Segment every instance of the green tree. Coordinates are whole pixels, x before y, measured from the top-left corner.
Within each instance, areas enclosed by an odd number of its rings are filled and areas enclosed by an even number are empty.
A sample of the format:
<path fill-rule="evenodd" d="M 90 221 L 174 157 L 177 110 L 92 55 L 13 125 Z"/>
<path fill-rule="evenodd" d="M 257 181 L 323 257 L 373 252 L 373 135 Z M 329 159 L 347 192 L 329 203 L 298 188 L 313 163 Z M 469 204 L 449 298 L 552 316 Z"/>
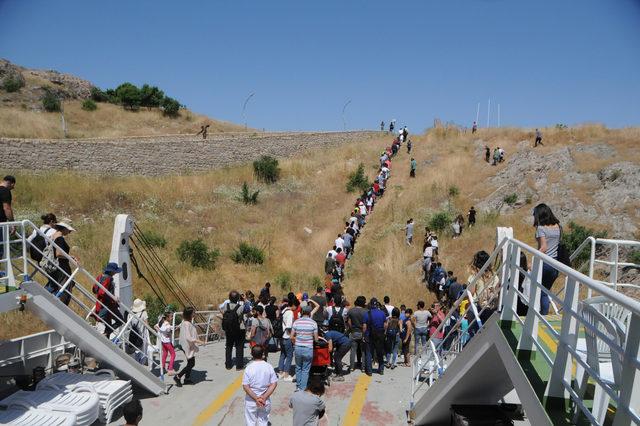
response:
<path fill-rule="evenodd" d="M 165 97 L 162 102 L 162 107 L 164 115 L 171 116 L 169 117 L 174 117 L 179 114 L 180 104 L 178 101 L 170 97 Z"/>
<path fill-rule="evenodd" d="M 50 90 L 46 90 L 44 95 L 42 99 L 42 103 L 44 108 L 47 112 L 57 112 L 61 110 L 61 103 L 58 97 L 55 93 Z"/>
<path fill-rule="evenodd" d="M 94 111 L 97 109 L 97 105 L 95 101 L 91 99 L 85 99 L 82 104 L 82 109 L 86 111 Z"/>
<path fill-rule="evenodd" d="M 140 90 L 141 102 L 141 106 L 146 107 L 159 107 L 163 101 L 165 97 L 164 92 L 155 86 L 149 86 L 148 84 L 144 84 Z"/>
<path fill-rule="evenodd" d="M 264 252 L 259 248 L 247 243 L 243 242 L 239 244 L 237 251 L 236 249 L 231 256 L 232 260 L 236 263 L 251 264 L 263 264 L 265 257 Z"/>
<path fill-rule="evenodd" d="M 348 176 L 348 181 L 346 187 L 347 192 L 353 192 L 357 190 L 364 192 L 368 190 L 371 184 L 365 174 L 364 168 L 364 164 L 360 163 L 356 171 L 352 173 Z"/>
<path fill-rule="evenodd" d="M 278 161 L 276 158 L 269 156 L 263 156 L 258 160 L 254 161 L 253 164 L 254 174 L 258 180 L 267 183 L 275 183 L 279 179 L 280 175 L 280 170 Z"/>
<path fill-rule="evenodd" d="M 133 110 L 138 108 L 141 104 L 141 93 L 139 89 L 134 85 L 128 82 L 125 82 L 116 88 L 115 92 L 118 101 L 125 109 L 128 108 Z"/>
<path fill-rule="evenodd" d="M 209 249 L 202 239 L 191 240 L 183 240 L 177 250 L 177 255 L 181 261 L 190 263 L 191 266 L 210 270 L 215 269 L 216 261 L 220 254 L 220 253 L 217 249 L 209 250 Z"/>
<path fill-rule="evenodd" d="M 90 98 L 95 102 L 108 102 L 109 100 L 109 95 L 105 92 L 103 91 L 99 88 L 95 86 L 91 88 L 90 93 Z"/>
<path fill-rule="evenodd" d="M 2 84 L 2 88 L 6 91 L 10 93 L 18 91 L 21 88 L 25 86 L 25 82 L 24 77 L 20 74 L 9 74 L 3 79 Z"/>

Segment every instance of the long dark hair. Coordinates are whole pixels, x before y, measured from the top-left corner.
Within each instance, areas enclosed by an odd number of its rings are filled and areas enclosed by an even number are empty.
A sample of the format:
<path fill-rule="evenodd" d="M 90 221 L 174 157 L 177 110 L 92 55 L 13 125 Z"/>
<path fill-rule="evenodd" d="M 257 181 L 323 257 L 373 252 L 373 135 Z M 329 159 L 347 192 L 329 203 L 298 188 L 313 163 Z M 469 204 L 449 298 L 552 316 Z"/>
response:
<path fill-rule="evenodd" d="M 555 216 L 549 206 L 543 203 L 539 203 L 533 210 L 534 222 L 533 226 L 547 226 L 559 224 L 560 222 Z"/>
<path fill-rule="evenodd" d="M 41 220 L 42 220 L 44 224 L 48 225 L 52 225 L 56 223 L 57 221 L 56 215 L 52 213 L 48 213 L 41 216 Z"/>

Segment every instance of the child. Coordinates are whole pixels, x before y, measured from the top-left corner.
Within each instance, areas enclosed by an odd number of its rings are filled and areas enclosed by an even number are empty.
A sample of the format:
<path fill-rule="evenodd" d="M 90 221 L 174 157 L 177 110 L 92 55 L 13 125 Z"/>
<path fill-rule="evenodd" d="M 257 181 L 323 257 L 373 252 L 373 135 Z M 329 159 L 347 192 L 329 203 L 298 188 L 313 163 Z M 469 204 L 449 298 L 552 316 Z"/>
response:
<path fill-rule="evenodd" d="M 307 425 L 318 424 L 320 418 L 324 417 L 325 411 L 325 404 L 321 397 L 325 391 L 324 383 L 320 377 L 314 376 L 309 379 L 305 392 L 295 392 L 290 399 L 289 405 L 293 410 L 293 425 Z"/>
<path fill-rule="evenodd" d="M 159 324 L 154 327 L 158 331 L 162 347 L 162 366 L 165 367 L 167 353 L 169 356 L 169 364 L 167 372 L 171 376 L 175 374 L 174 367 L 175 355 L 175 351 L 171 337 L 174 327 L 172 326 L 173 312 L 169 311 L 165 311 Z"/>
<path fill-rule="evenodd" d="M 460 324 L 461 332 L 461 341 L 463 348 L 469 340 L 469 331 L 468 333 L 469 325 L 469 321 L 468 319 L 470 315 L 468 311 L 461 321 L 461 326 Z"/>

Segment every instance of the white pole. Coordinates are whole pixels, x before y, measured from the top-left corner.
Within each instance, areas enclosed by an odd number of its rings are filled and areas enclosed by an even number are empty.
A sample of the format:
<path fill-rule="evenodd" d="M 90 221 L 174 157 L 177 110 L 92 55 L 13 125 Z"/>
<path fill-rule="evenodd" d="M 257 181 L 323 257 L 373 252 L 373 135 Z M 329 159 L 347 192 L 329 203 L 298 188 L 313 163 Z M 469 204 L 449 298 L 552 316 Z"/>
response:
<path fill-rule="evenodd" d="M 487 126 L 485 127 L 489 128 L 490 122 L 490 98 L 488 101 L 487 119 Z"/>
<path fill-rule="evenodd" d="M 477 103 L 477 108 L 476 119 L 475 121 L 476 125 L 479 125 L 478 121 L 479 121 L 480 102 Z"/>
<path fill-rule="evenodd" d="M 500 127 L 501 114 L 500 109 L 500 104 L 498 104 L 498 127 Z"/>

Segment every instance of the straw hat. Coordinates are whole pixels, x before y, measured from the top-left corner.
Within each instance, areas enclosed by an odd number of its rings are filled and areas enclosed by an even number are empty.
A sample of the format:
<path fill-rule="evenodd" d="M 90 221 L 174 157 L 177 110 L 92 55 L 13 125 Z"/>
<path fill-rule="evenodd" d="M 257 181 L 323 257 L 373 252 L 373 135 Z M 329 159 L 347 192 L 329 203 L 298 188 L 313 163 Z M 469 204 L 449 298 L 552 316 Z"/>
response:
<path fill-rule="evenodd" d="M 146 301 L 136 298 L 133 303 L 131 309 L 132 313 L 139 313 L 146 310 Z"/>
<path fill-rule="evenodd" d="M 72 226 L 67 223 L 63 222 L 59 222 L 57 223 L 56 223 L 55 227 L 59 227 L 64 228 L 71 232 L 75 231 L 75 230 Z"/>

